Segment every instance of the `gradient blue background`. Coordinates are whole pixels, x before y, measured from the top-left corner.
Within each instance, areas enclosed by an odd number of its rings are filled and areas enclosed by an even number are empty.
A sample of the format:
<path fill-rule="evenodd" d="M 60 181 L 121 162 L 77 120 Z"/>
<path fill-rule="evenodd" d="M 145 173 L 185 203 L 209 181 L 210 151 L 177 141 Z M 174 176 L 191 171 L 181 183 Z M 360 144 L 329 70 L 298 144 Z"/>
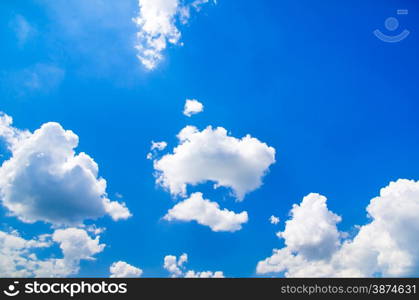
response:
<path fill-rule="evenodd" d="M 312 191 L 327 196 L 329 208 L 344 218 L 339 229 L 353 233 L 354 225 L 368 222 L 365 207 L 389 181 L 400 178 L 419 179 L 419 94 L 418 90 L 419 76 L 419 4 L 415 1 L 334 1 L 330 0 L 234 1 L 220 0 L 217 5 L 206 7 L 181 29 L 184 46 L 170 47 L 165 53 L 165 59 L 155 71 L 147 72 L 140 66 L 134 47 L 136 27 L 131 18 L 136 16 L 138 7 L 135 0 L 115 1 L 54 0 L 46 1 L 1 0 L 0 8 L 0 110 L 14 117 L 16 127 L 34 130 L 47 121 L 57 121 L 80 136 L 79 150 L 88 153 L 100 165 L 100 175 L 107 179 L 110 198 L 119 192 L 135 217 L 126 221 L 114 222 L 106 217 L 93 223 L 107 228 L 100 240 L 109 246 L 93 261 L 83 262 L 79 276 L 109 276 L 109 266 L 113 261 L 123 260 L 144 270 L 144 276 L 168 276 L 162 267 L 164 255 L 189 253 L 188 269 L 222 271 L 228 276 L 255 276 L 256 262 L 270 255 L 273 248 L 281 247 L 282 243 L 275 235 L 283 226 L 291 207 Z M 208 125 L 223 126 L 238 138 L 249 133 L 277 150 L 277 163 L 272 167 L 261 188 L 247 196 L 244 202 L 237 203 L 222 190 L 213 191 L 210 184 L 199 188 L 205 196 L 234 211 L 248 210 L 249 222 L 237 233 L 217 233 L 195 223 L 169 223 L 160 219 L 176 202 L 154 182 L 152 163 L 145 159 L 151 140 L 168 142 L 171 150 L 176 144 L 176 135 L 185 125 L 195 125 L 202 129 Z M 20 71 L 38 63 L 53 64 L 65 72 L 62 81 L 52 87 L 33 90 L 26 88 Z M 400 43 L 390 44 L 378 40 L 371 32 L 376 29 L 385 30 L 383 21 L 391 16 L 397 16 L 401 26 L 411 31 L 410 37 Z M 15 227 L 26 237 L 51 231 L 47 224 L 24 224 L 9 216 L 2 207 L 0 218 L 1 228 Z M 36 31 L 23 46 L 18 44 L 12 22 L 18 15 L 23 16 Z M 205 112 L 190 119 L 181 114 L 185 98 L 196 98 L 205 104 Z M 282 218 L 279 226 L 270 225 L 268 218 L 273 214 Z M 410 9 L 407 16 L 396 15 L 396 9 Z M 46 257 L 51 255 L 49 250 L 38 254 Z M 53 249 L 52 254 L 59 256 L 59 249 Z M 2 153 L 7 157 L 3 144 Z"/>

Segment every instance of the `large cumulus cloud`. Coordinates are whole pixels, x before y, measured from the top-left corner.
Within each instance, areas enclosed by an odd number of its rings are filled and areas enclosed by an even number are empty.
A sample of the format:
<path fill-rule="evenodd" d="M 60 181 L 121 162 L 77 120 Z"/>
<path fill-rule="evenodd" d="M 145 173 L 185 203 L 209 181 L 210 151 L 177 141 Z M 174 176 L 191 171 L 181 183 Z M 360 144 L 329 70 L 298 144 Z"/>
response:
<path fill-rule="evenodd" d="M 215 187 L 226 187 L 231 189 L 238 200 L 243 200 L 246 194 L 262 186 L 262 179 L 270 167 L 275 161 L 275 149 L 249 135 L 242 138 L 238 138 L 228 135 L 227 130 L 221 127 L 216 128 L 208 127 L 200 132 L 195 126 L 187 126 L 178 134 L 179 144 L 174 150 L 172 154 L 166 154 L 161 159 L 153 161 L 157 176 L 157 183 L 166 188 L 174 195 L 187 196 L 187 185 L 195 185 L 209 181 L 215 183 Z"/>
<path fill-rule="evenodd" d="M 369 277 L 377 275 L 402 277 L 415 275 L 419 269 L 419 220 L 417 216 L 419 209 L 419 181 L 400 179 L 381 189 L 379 196 L 371 200 L 366 210 L 372 222 L 359 227 L 358 233 L 352 238 L 344 238 L 343 234 L 338 234 L 337 224 L 341 219 L 327 209 L 325 197 L 314 194 L 307 196 L 300 205 L 294 206 L 290 219 L 286 224 L 285 230 L 279 233 L 280 237 L 285 239 L 286 246 L 281 249 L 274 249 L 273 255 L 258 263 L 257 270 L 258 274 L 282 272 L 289 277 Z"/>
<path fill-rule="evenodd" d="M 107 197 L 105 179 L 98 177 L 99 166 L 90 156 L 84 153 L 76 154 L 75 149 L 78 145 L 78 136 L 71 131 L 63 129 L 60 124 L 51 122 L 44 124 L 32 133 L 14 128 L 10 117 L 4 114 L 0 116 L 0 137 L 6 141 L 11 152 L 11 157 L 0 166 L 0 192 L 1 202 L 8 210 L 10 214 L 25 222 L 43 221 L 57 225 L 77 225 L 88 219 L 96 219 L 107 214 L 111 216 L 114 220 L 125 219 L 131 215 L 124 203 L 112 201 Z"/>

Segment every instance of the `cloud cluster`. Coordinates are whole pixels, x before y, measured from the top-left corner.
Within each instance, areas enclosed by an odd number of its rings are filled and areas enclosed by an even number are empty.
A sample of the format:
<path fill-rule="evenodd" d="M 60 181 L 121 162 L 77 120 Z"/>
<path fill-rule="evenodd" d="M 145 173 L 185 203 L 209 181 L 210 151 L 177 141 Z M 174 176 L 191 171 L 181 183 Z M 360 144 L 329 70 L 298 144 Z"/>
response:
<path fill-rule="evenodd" d="M 183 264 L 187 262 L 188 258 L 187 254 L 185 253 L 178 258 L 177 257 L 172 255 L 168 255 L 164 257 L 164 262 L 163 267 L 170 273 L 172 277 L 178 277 L 182 275 Z"/>
<path fill-rule="evenodd" d="M 186 116 L 190 117 L 203 111 L 204 109 L 204 107 L 202 103 L 195 99 L 187 99 L 185 103 L 184 108 L 183 114 Z"/>
<path fill-rule="evenodd" d="M 139 14 L 134 20 L 139 30 L 137 34 L 137 41 L 136 48 L 138 52 L 137 56 L 141 63 L 148 69 L 154 69 L 163 57 L 162 52 L 166 49 L 168 44 L 179 45 L 181 34 L 178 25 L 187 23 L 192 9 L 199 11 L 201 5 L 208 3 L 208 0 L 196 0 L 191 3 L 181 0 L 138 0 L 139 8 Z"/>
<path fill-rule="evenodd" d="M 36 266 L 36 258 L 31 253 L 32 249 L 49 247 L 51 245 L 41 238 L 30 240 L 26 240 L 19 236 L 17 232 L 7 233 L 0 230 L 0 277 L 27 277 L 33 275 L 33 270 Z"/>
<path fill-rule="evenodd" d="M 32 240 L 26 240 L 19 236 L 17 232 L 7 233 L 0 230 L 0 277 L 65 277 L 78 273 L 81 260 L 94 260 L 94 255 L 103 251 L 105 245 L 99 243 L 99 237 L 92 239 L 85 230 L 76 228 L 69 228 L 57 230 L 51 235 L 44 235 Z M 40 259 L 33 253 L 36 248 L 48 248 L 55 244 L 59 245 L 63 256 L 62 258 L 51 258 L 44 260 Z"/>
<path fill-rule="evenodd" d="M 202 225 L 209 226 L 214 232 L 225 231 L 233 232 L 242 229 L 242 224 L 248 222 L 248 215 L 245 211 L 238 214 L 232 211 L 225 209 L 220 209 L 219 204 L 203 198 L 202 193 L 198 192 L 192 194 L 189 198 L 177 204 L 165 215 L 164 219 L 170 221 L 176 220 L 181 221 L 195 221 Z"/>
<path fill-rule="evenodd" d="M 65 277 L 79 273 L 80 263 L 81 260 L 94 260 L 94 255 L 102 252 L 105 247 L 105 244 L 99 244 L 99 236 L 93 239 L 88 234 L 85 230 L 77 228 L 68 228 L 57 230 L 52 234 L 52 240 L 59 245 L 63 255 L 63 258 L 57 259 L 53 258 L 38 262 L 37 267 L 34 271 L 34 275 L 37 277 Z"/>
<path fill-rule="evenodd" d="M 182 254 L 178 259 L 176 256 L 170 255 L 165 256 L 164 263 L 163 267 L 169 272 L 171 277 L 199 278 L 224 278 L 224 275 L 222 271 L 217 271 L 213 272 L 211 271 L 207 271 L 197 272 L 193 270 L 185 270 L 184 264 L 189 260 L 187 254 Z"/>
<path fill-rule="evenodd" d="M 179 145 L 173 150 L 173 154 L 166 154 L 159 160 L 153 161 L 157 176 L 157 183 L 170 191 L 172 195 L 187 196 L 187 185 L 195 185 L 209 181 L 214 182 L 216 187 L 224 187 L 231 188 L 234 194 L 239 201 L 243 199 L 246 194 L 262 186 L 262 179 L 271 165 L 275 162 L 275 149 L 260 141 L 248 135 L 240 139 L 228 135 L 226 129 L 219 127 L 214 129 L 210 126 L 200 132 L 195 126 L 186 126 L 178 135 Z"/>
<path fill-rule="evenodd" d="M 256 271 L 260 274 L 279 272 L 285 272 L 286 277 L 369 277 L 378 275 L 402 277 L 415 275 L 419 267 L 419 220 L 416 215 L 419 210 L 419 181 L 400 179 L 381 189 L 379 196 L 371 200 L 366 210 L 372 222 L 359 227 L 358 233 L 352 238 L 344 238 L 345 235 L 338 231 L 336 224 L 340 221 L 339 217 L 327 209 L 325 196 L 314 194 L 305 197 L 301 205 L 295 205 L 291 212 L 291 218 L 286 224 L 285 230 L 277 235 L 285 240 L 286 247 L 279 249 L 274 249 L 272 256 L 258 263 Z"/>
<path fill-rule="evenodd" d="M 187 278 L 223 278 L 225 277 L 222 271 L 216 271 L 214 272 L 210 271 L 196 272 L 192 270 L 188 271 L 187 271 L 184 277 Z"/>
<path fill-rule="evenodd" d="M 56 225 L 78 225 L 87 219 L 96 219 L 108 213 L 114 220 L 125 219 L 132 216 L 124 204 L 109 200 L 106 193 L 106 181 L 98 176 L 98 166 L 92 158 L 84 153 L 76 154 L 74 150 L 78 144 L 78 136 L 71 131 L 65 130 L 57 123 L 46 123 L 32 133 L 18 130 L 12 126 L 12 118 L 3 114 L 0 118 L 0 138 L 6 141 L 11 152 L 12 156 L 0 166 L 0 194 L 1 202 L 8 210 L 10 214 L 25 222 L 43 221 Z"/>
<path fill-rule="evenodd" d="M 139 277 L 141 276 L 143 272 L 142 270 L 127 263 L 122 261 L 117 261 L 119 262 L 114 262 L 110 267 L 111 278 L 134 278 Z"/>

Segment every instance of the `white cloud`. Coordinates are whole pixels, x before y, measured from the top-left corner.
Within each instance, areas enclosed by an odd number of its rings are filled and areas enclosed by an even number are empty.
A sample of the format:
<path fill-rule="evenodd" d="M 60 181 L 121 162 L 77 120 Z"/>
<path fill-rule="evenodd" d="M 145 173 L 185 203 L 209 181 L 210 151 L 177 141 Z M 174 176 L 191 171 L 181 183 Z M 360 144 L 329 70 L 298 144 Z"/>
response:
<path fill-rule="evenodd" d="M 275 225 L 279 224 L 280 220 L 279 218 L 273 215 L 269 218 L 270 223 L 274 225 Z"/>
<path fill-rule="evenodd" d="M 215 188 L 220 186 L 232 189 L 237 199 L 242 201 L 246 194 L 262 186 L 262 179 L 271 164 L 275 163 L 275 149 L 249 135 L 239 139 L 228 135 L 226 129 L 219 127 L 214 129 L 210 126 L 201 131 L 192 126 L 186 126 L 178 135 L 179 145 L 173 150 L 173 154 L 164 155 L 161 159 L 153 161 L 157 177 L 156 182 L 170 191 L 172 195 L 186 196 L 187 190 L 187 185 L 195 185 L 209 181 L 215 182 Z"/>
<path fill-rule="evenodd" d="M 326 203 L 326 198 L 318 194 L 310 194 L 305 197 L 300 205 L 294 205 L 291 211 L 291 219 L 286 222 L 286 226 L 283 232 L 278 233 L 278 236 L 284 239 L 287 247 L 291 252 L 298 252 L 305 257 L 311 259 L 316 259 L 327 258 L 336 250 L 339 245 L 339 239 L 340 235 L 337 229 L 336 224 L 342 219 L 328 210 Z"/>
<path fill-rule="evenodd" d="M 98 235 L 94 240 L 89 236 L 85 230 L 76 228 L 68 228 L 66 229 L 60 229 L 55 231 L 52 236 L 52 240 L 56 243 L 58 243 L 63 255 L 63 258 L 57 259 L 53 258 L 42 261 L 36 263 L 37 266 L 34 271 L 34 275 L 37 277 L 65 277 L 79 273 L 80 263 L 81 260 L 94 260 L 94 255 L 102 252 L 106 245 L 98 243 L 100 238 Z"/>
<path fill-rule="evenodd" d="M 193 271 L 187 271 L 184 277 L 187 278 L 224 278 L 224 276 L 223 272 L 219 271 L 214 272 L 210 271 L 197 272 Z"/>
<path fill-rule="evenodd" d="M 3 163 L 0 169 L 0 195 L 2 204 L 7 208 L 10 214 L 25 222 L 43 221 L 57 225 L 79 225 L 86 219 L 96 219 L 106 214 L 110 215 L 114 220 L 125 219 L 131 215 L 124 203 L 112 202 L 107 198 L 106 189 L 106 181 L 98 176 L 98 166 L 92 158 L 84 153 L 76 154 L 74 150 L 78 144 L 78 136 L 71 131 L 65 130 L 57 123 L 46 123 L 33 133 L 25 131 L 22 132 L 11 126 L 12 119 L 4 114 L 0 119 L 0 137 L 8 143 L 12 153 L 12 157 Z"/>
<path fill-rule="evenodd" d="M 176 45 L 180 45 L 180 41 L 181 33 L 178 27 L 179 23 L 186 24 L 190 16 L 191 7 L 198 11 L 202 5 L 208 2 L 199 0 L 192 3 L 188 4 L 181 0 L 138 0 L 139 6 L 139 15 L 134 20 L 139 30 L 137 34 L 137 43 L 136 48 L 138 52 L 138 58 L 147 69 L 154 69 L 163 57 L 162 52 L 166 49 L 168 44 Z"/>
<path fill-rule="evenodd" d="M 223 271 L 217 271 L 213 272 L 211 271 L 207 271 L 197 272 L 193 270 L 185 270 L 184 264 L 187 262 L 188 258 L 187 254 L 182 254 L 178 259 L 176 256 L 170 255 L 165 256 L 164 263 L 163 267 L 169 272 L 171 277 L 199 278 L 223 278 L 224 276 Z"/>
<path fill-rule="evenodd" d="M 132 215 L 124 203 L 109 200 L 108 198 L 103 198 L 103 203 L 106 213 L 110 215 L 112 219 L 116 221 L 120 220 L 124 220 L 130 218 Z"/>
<path fill-rule="evenodd" d="M 177 220 L 182 221 L 195 221 L 202 225 L 209 226 L 214 231 L 228 231 L 233 232 L 242 229 L 242 224 L 248 222 L 248 217 L 247 212 L 242 212 L 238 214 L 235 213 L 226 209 L 221 210 L 217 202 L 212 202 L 202 197 L 202 193 L 198 192 L 192 194 L 189 198 L 177 204 L 171 209 L 167 213 L 164 218 L 169 221 Z"/>
<path fill-rule="evenodd" d="M 164 150 L 167 146 L 167 143 L 164 141 L 160 142 L 156 142 L 152 141 L 152 145 L 150 149 L 153 150 L 157 149 L 156 150 L 160 151 Z"/>
<path fill-rule="evenodd" d="M 0 113 L 0 138 L 4 139 L 5 142 L 9 149 L 9 150 L 13 151 L 15 146 L 16 146 L 20 143 L 19 142 L 27 138 L 31 135 L 29 131 L 22 131 L 12 126 L 13 121 L 12 117 L 8 116 L 8 115 L 1 112 Z"/>
<path fill-rule="evenodd" d="M 80 260 L 94 260 L 94 255 L 103 251 L 105 244 L 99 244 L 99 237 L 92 239 L 85 230 L 74 228 L 68 228 L 66 229 L 57 230 L 51 235 L 44 235 L 32 240 L 26 240 L 21 237 L 15 232 L 11 233 L 7 233 L 0 231 L 0 277 L 65 277 L 79 273 Z M 63 254 L 63 258 L 50 258 L 43 260 L 38 258 L 33 251 L 35 248 L 46 248 L 51 247 L 53 243 L 58 244 Z"/>
<path fill-rule="evenodd" d="M 285 241 L 286 247 L 279 249 L 274 249 L 272 256 L 258 263 L 257 273 L 285 272 L 287 277 L 369 277 L 377 275 L 402 277 L 416 275 L 419 268 L 419 220 L 416 215 L 419 210 L 419 182 L 401 179 L 391 183 L 380 191 L 380 196 L 372 199 L 367 209 L 371 222 L 359 227 L 359 232 L 351 239 L 343 239 L 343 235 L 338 233 L 336 224 L 341 219 L 327 209 L 324 197 L 317 195 L 306 197 L 300 206 L 294 206 L 291 219 L 287 221 L 285 231 L 279 234 Z"/>
<path fill-rule="evenodd" d="M 122 261 L 117 261 L 119 262 L 114 262 L 110 267 L 111 278 L 134 278 L 139 277 L 141 276 L 143 272 L 142 270 L 127 263 Z"/>
<path fill-rule="evenodd" d="M 33 270 L 31 270 L 34 266 L 34 258 L 31 254 L 31 250 L 38 248 L 42 248 L 49 247 L 49 243 L 46 242 L 39 239 L 27 240 L 19 236 L 17 232 L 7 233 L 0 230 L 0 277 L 28 277 L 33 275 Z"/>
<path fill-rule="evenodd" d="M 92 240 L 85 230 L 76 228 L 68 228 L 66 229 L 60 229 L 55 231 L 52 236 L 53 241 L 60 244 L 60 247 L 64 256 L 66 260 L 72 261 L 87 260 L 91 260 L 93 259 L 92 255 L 102 252 L 105 246 L 104 244 L 99 244 L 99 236 Z"/>
<path fill-rule="evenodd" d="M 103 233 L 104 231 L 105 233 L 106 228 L 102 227 L 98 227 L 94 224 L 90 225 L 88 225 L 83 227 L 86 231 L 95 234 L 93 235 L 98 235 Z"/>
<path fill-rule="evenodd" d="M 164 141 L 160 142 L 156 142 L 152 141 L 151 144 L 150 150 L 152 151 L 147 154 L 147 159 L 151 160 L 156 157 L 158 151 L 162 151 L 167 147 L 167 143 Z"/>
<path fill-rule="evenodd" d="M 192 5 L 195 9 L 200 10 L 202 5 L 203 5 L 209 2 L 211 0 L 196 0 L 192 2 L 191 7 Z M 217 4 L 217 0 L 213 0 L 214 4 Z"/>
<path fill-rule="evenodd" d="M 203 111 L 204 109 L 204 107 L 202 103 L 195 99 L 187 99 L 185 103 L 184 108 L 183 114 L 189 117 L 190 117 L 195 114 L 197 114 Z"/>
<path fill-rule="evenodd" d="M 188 258 L 187 254 L 183 253 L 177 260 L 177 257 L 172 255 L 168 255 L 164 257 L 164 263 L 163 267 L 170 273 L 172 277 L 178 277 L 183 274 L 182 268 L 184 263 L 186 263 Z"/>

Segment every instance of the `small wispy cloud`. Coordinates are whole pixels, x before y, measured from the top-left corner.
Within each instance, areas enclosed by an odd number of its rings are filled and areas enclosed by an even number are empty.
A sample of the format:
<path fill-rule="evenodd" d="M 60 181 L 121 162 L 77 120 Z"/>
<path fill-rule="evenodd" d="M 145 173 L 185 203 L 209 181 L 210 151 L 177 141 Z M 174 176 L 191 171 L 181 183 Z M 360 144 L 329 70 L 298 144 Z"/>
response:
<path fill-rule="evenodd" d="M 65 70 L 55 64 L 47 63 L 38 63 L 23 69 L 3 72 L 0 77 L 0 82 L 2 86 L 18 96 L 25 96 L 34 92 L 47 93 L 57 89 L 65 77 Z"/>
<path fill-rule="evenodd" d="M 27 20 L 26 18 L 21 15 L 16 15 L 10 23 L 9 25 L 13 30 L 15 33 L 17 41 L 19 47 L 23 47 L 27 42 L 30 38 L 36 35 L 37 31 Z"/>

